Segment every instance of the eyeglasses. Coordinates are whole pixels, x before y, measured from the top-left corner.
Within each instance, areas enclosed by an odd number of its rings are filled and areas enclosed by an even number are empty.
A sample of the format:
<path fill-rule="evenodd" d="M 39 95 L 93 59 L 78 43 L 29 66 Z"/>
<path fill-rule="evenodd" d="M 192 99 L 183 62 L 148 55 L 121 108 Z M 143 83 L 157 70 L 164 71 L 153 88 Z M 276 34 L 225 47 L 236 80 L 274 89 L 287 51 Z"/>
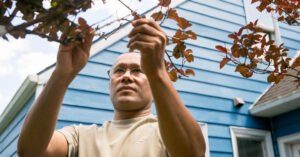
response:
<path fill-rule="evenodd" d="M 112 72 L 111 69 L 107 71 L 108 76 L 111 78 L 111 76 L 121 77 L 122 76 L 128 71 L 130 71 L 130 75 L 137 76 L 140 74 L 143 74 L 142 70 L 139 68 L 134 68 L 130 69 L 126 68 L 115 68 L 115 70 L 114 68 Z"/>

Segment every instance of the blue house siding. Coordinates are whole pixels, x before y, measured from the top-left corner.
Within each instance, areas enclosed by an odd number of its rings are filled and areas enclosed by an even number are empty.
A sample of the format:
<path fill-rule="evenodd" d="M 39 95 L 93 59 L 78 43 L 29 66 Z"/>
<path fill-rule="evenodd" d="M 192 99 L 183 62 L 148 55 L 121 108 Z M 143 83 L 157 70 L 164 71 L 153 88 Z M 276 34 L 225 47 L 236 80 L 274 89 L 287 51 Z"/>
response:
<path fill-rule="evenodd" d="M 300 50 L 300 27 L 298 26 L 290 26 L 288 25 L 283 23 L 279 23 L 279 26 L 281 34 L 281 41 L 286 45 L 284 46 L 290 49 L 290 51 L 289 56 L 292 57 L 295 55 L 297 50 Z"/>
<path fill-rule="evenodd" d="M 285 113 L 276 117 L 272 118 L 272 122 L 274 127 L 275 133 L 277 138 L 284 136 L 290 135 L 295 133 L 299 133 L 300 131 L 300 108 L 297 109 L 286 113 Z"/>
<path fill-rule="evenodd" d="M 3 157 L 8 157 L 17 156 L 16 149 L 17 151 L 17 142 L 22 125 L 26 114 L 28 110 L 34 101 L 34 94 L 14 119 L 1 134 L 0 137 L 0 156 Z"/>
<path fill-rule="evenodd" d="M 221 54 L 215 50 L 215 45 L 227 45 L 229 48 L 232 42 L 227 36 L 228 34 L 238 30 L 242 26 L 246 25 L 246 19 L 242 0 L 190 0 L 179 5 L 176 9 L 180 16 L 186 17 L 193 25 L 191 29 L 197 33 L 198 40 L 194 41 L 191 40 L 187 42 L 187 47 L 193 49 L 195 57 L 195 61 L 185 66 L 194 70 L 197 76 L 193 77 L 183 78 L 174 83 L 174 84 L 182 100 L 197 121 L 207 123 L 208 127 L 209 144 L 211 157 L 233 157 L 230 131 L 229 126 L 236 126 L 261 129 L 270 130 L 270 124 L 268 119 L 252 117 L 249 113 L 248 108 L 267 87 L 269 85 L 264 76 L 254 76 L 249 79 L 242 78 L 239 73 L 234 72 L 235 66 L 229 63 L 221 71 L 219 68 L 219 62 L 222 58 Z M 72 82 L 67 91 L 63 101 L 63 105 L 59 114 L 58 122 L 56 128 L 59 129 L 65 126 L 75 124 L 90 124 L 95 123 L 101 126 L 104 121 L 113 119 L 113 108 L 110 101 L 108 85 L 109 78 L 106 72 L 110 69 L 115 59 L 121 54 L 127 51 L 126 45 L 128 41 L 127 37 L 124 38 L 105 49 L 89 59 L 88 63 L 85 67 Z M 20 129 L 12 126 L 20 126 L 29 107 L 34 99 L 32 99 L 20 113 L 0 137 L 1 144 L 0 149 L 0 156 L 9 154 L 9 156 L 16 156 L 16 147 L 17 137 Z M 165 31 L 170 34 L 174 33 L 177 28 L 175 23 L 171 21 L 166 21 L 162 26 Z M 232 98 L 239 97 L 244 98 L 245 104 L 240 108 L 234 108 Z M 167 51 L 171 54 L 173 46 L 168 46 Z M 7 132 L 11 128 L 15 134 L 11 135 Z M 182 61 L 175 61 L 179 65 Z M 6 145 L 2 144 L 2 140 Z"/>
<path fill-rule="evenodd" d="M 195 77 L 182 78 L 174 84 L 178 92 L 184 103 L 196 119 L 198 121 L 207 123 L 211 157 L 229 156 L 233 156 L 229 126 L 237 126 L 269 130 L 270 128 L 268 119 L 251 117 L 248 110 L 249 107 L 265 89 L 269 85 L 263 76 L 255 76 L 250 79 L 245 79 L 235 72 L 235 66 L 231 64 L 226 65 L 223 70 L 219 70 L 219 61 L 223 58 L 215 49 L 215 45 L 226 45 L 230 46 L 231 40 L 227 38 L 228 34 L 239 29 L 242 26 L 246 24 L 246 20 L 242 1 L 226 1 L 216 0 L 212 1 L 196 0 L 192 0 L 184 3 L 176 8 L 179 15 L 187 18 L 193 25 L 191 29 L 197 33 L 197 41 L 187 41 L 187 47 L 194 49 L 195 62 L 186 65 L 187 68 L 191 68 L 197 73 Z M 116 58 L 124 52 L 128 51 L 126 45 L 129 39 L 125 37 L 89 59 L 87 66 L 83 69 L 70 86 L 64 99 L 62 109 L 60 113 L 57 128 L 60 128 L 66 125 L 82 123 L 85 124 L 95 123 L 100 125 L 106 120 L 112 119 L 113 115 L 113 108 L 109 96 L 108 84 L 109 78 L 106 72 L 111 66 Z M 165 31 L 169 34 L 176 32 L 176 24 L 171 21 L 166 21 L 162 26 Z M 240 97 L 244 99 L 246 104 L 240 108 L 233 107 L 232 97 Z M 170 54 L 173 47 L 168 45 L 167 50 Z M 174 62 L 180 65 L 180 60 Z"/>

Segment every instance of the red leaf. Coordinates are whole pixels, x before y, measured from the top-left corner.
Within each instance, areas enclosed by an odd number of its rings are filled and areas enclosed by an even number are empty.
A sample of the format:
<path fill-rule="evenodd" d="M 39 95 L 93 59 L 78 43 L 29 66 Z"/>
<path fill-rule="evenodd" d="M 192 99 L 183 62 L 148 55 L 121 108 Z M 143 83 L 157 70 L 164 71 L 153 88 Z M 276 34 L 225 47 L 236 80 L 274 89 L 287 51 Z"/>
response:
<path fill-rule="evenodd" d="M 229 34 L 228 37 L 234 39 L 238 38 L 233 34 Z"/>
<path fill-rule="evenodd" d="M 195 76 L 195 74 L 193 70 L 191 69 L 186 69 L 185 72 L 186 75 L 191 75 Z"/>
<path fill-rule="evenodd" d="M 154 13 L 150 16 L 156 21 L 161 21 L 163 17 L 163 14 L 160 10 L 159 12 Z"/>
<path fill-rule="evenodd" d="M 177 21 L 177 24 L 180 28 L 185 29 L 193 25 L 184 18 L 180 17 L 179 17 Z"/>
<path fill-rule="evenodd" d="M 223 58 L 223 59 L 220 63 L 220 69 L 222 69 L 225 65 L 226 64 L 231 60 L 228 58 Z"/>
<path fill-rule="evenodd" d="M 87 24 L 86 20 L 80 17 L 78 20 L 79 25 L 85 27 L 83 26 L 87 26 Z"/>
<path fill-rule="evenodd" d="M 167 18 L 173 19 L 173 20 L 177 21 L 177 20 L 179 17 L 176 11 L 177 10 L 175 10 L 171 8 L 170 8 L 168 12 L 168 14 Z"/>
<path fill-rule="evenodd" d="M 177 71 L 174 69 L 169 72 L 168 73 L 171 80 L 175 82 L 177 79 Z"/>
<path fill-rule="evenodd" d="M 269 75 L 267 79 L 268 82 L 270 83 L 275 81 L 276 77 L 275 78 L 274 73 L 273 73 Z"/>
<path fill-rule="evenodd" d="M 191 39 L 196 40 L 197 38 L 196 34 L 192 31 L 190 30 L 185 33 L 189 34 Z"/>
<path fill-rule="evenodd" d="M 226 48 L 222 46 L 218 45 L 215 47 L 219 52 L 226 53 L 227 54 L 228 53 Z"/>
<path fill-rule="evenodd" d="M 165 7 L 169 6 L 171 2 L 171 0 L 159 0 L 159 4 L 158 5 Z"/>

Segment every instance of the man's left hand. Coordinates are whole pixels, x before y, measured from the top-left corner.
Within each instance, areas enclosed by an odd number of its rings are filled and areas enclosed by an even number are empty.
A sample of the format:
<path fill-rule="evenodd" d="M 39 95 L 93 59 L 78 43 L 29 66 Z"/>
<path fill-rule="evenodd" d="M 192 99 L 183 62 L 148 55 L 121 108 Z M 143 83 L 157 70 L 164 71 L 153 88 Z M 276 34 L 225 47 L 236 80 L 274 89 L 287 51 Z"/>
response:
<path fill-rule="evenodd" d="M 140 50 L 141 56 L 141 67 L 143 71 L 148 77 L 151 76 L 157 75 L 162 72 L 165 72 L 164 58 L 164 54 L 167 41 L 168 40 L 166 34 L 162 29 L 155 21 L 142 18 L 143 19 L 139 19 L 132 22 L 133 27 L 134 27 L 128 36 L 130 40 L 127 46 L 132 51 L 135 49 Z"/>

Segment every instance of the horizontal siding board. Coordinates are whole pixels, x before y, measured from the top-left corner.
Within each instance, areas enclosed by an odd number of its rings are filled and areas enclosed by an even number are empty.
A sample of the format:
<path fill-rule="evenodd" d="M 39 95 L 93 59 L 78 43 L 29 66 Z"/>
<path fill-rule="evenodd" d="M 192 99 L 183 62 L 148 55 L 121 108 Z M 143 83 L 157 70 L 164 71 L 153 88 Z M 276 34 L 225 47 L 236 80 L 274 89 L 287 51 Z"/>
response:
<path fill-rule="evenodd" d="M 1 146 L 2 148 L 0 149 L 0 153 L 6 149 L 7 149 L 14 139 L 18 137 L 22 127 L 22 125 L 24 121 L 24 119 L 23 119 L 13 128 L 15 129 L 11 131 L 10 134 L 7 135 L 5 139 L 1 142 Z"/>
<path fill-rule="evenodd" d="M 186 10 L 184 9 L 178 8 L 176 9 L 179 15 L 180 16 L 184 17 L 189 21 L 205 25 L 209 26 L 214 28 L 221 29 L 231 32 L 238 30 L 243 25 L 239 25 L 231 22 L 218 19 L 201 14 L 197 14 L 197 13 Z"/>
<path fill-rule="evenodd" d="M 107 75 L 107 71 L 111 69 L 111 66 L 110 65 L 106 65 L 93 62 L 88 62 L 85 67 L 80 73 L 81 74 L 93 76 L 109 78 L 108 73 Z"/>
<path fill-rule="evenodd" d="M 98 93 L 94 92 L 86 91 L 75 89 L 69 88 L 67 91 L 63 101 L 64 104 L 76 105 L 86 107 L 100 108 L 107 109 L 112 109 L 112 104 L 108 93 Z"/>
<path fill-rule="evenodd" d="M 196 120 L 201 122 L 217 124 L 224 125 L 237 126 L 253 128 L 268 130 L 270 129 L 269 125 L 269 121 L 267 119 L 261 118 L 253 117 L 249 115 L 244 115 L 231 113 L 219 111 L 216 111 L 204 109 L 193 107 L 188 107 L 189 110 Z"/>
<path fill-rule="evenodd" d="M 281 29 L 280 32 L 282 36 L 283 37 L 290 38 L 288 39 L 293 39 L 299 41 L 300 41 L 300 31 L 299 33 L 289 30 L 285 29 Z"/>
<path fill-rule="evenodd" d="M 209 16 L 213 17 L 213 18 L 227 21 L 238 24 L 239 25 L 245 25 L 245 20 L 244 16 L 238 15 L 234 13 L 230 13 L 226 11 L 220 10 L 219 9 L 210 7 L 200 4 L 189 1 L 185 3 L 181 5 L 180 4 L 180 8 L 184 9 Z"/>
<path fill-rule="evenodd" d="M 229 126 L 218 125 L 212 124 L 208 124 L 208 136 L 210 137 L 212 136 L 216 138 L 218 137 L 223 138 L 231 138 Z"/>
<path fill-rule="evenodd" d="M 297 109 L 286 113 L 285 113 L 274 118 L 273 117 L 274 122 L 274 126 L 275 128 L 279 128 L 291 125 L 292 124 L 296 124 L 297 122 L 300 126 L 300 108 Z"/>
<path fill-rule="evenodd" d="M 231 32 L 219 29 L 214 28 L 209 26 L 197 23 L 191 22 L 192 26 L 187 29 L 190 30 L 191 30 L 199 36 L 211 38 L 217 39 L 221 39 L 225 41 L 226 42 L 232 42 L 232 39 L 231 39 L 227 37 Z M 165 28 L 178 29 L 178 26 L 177 26 L 175 21 L 171 20 L 167 20 L 161 25 Z M 169 35 L 171 35 L 170 33 Z"/>
<path fill-rule="evenodd" d="M 92 76 L 84 75 L 77 75 L 75 79 L 72 82 L 69 87 L 72 88 L 85 90 L 94 92 L 109 93 L 108 89 L 109 87 L 109 80 L 104 78 L 90 77 Z"/>
<path fill-rule="evenodd" d="M 34 96 L 33 95 L 30 99 L 20 112 L 19 112 L 15 118 L 2 133 L 0 137 L 0 152 L 2 152 L 6 150 L 8 146 L 12 143 L 13 139 L 15 139 L 18 135 L 21 129 L 22 124 L 24 120 L 24 118 L 27 112 L 34 100 Z"/>
<path fill-rule="evenodd" d="M 216 151 L 223 152 L 232 153 L 232 150 L 231 139 L 227 139 L 215 138 L 210 137 L 209 140 L 209 145 L 210 151 Z"/>
<path fill-rule="evenodd" d="M 300 29 L 299 26 L 291 26 L 282 22 L 279 22 L 279 25 L 280 29 L 285 29 L 296 32 L 296 33 L 300 33 Z"/>
<path fill-rule="evenodd" d="M 76 106 L 66 105 L 64 104 L 61 108 L 59 115 L 59 120 L 72 121 L 76 121 L 82 123 L 93 123 L 97 124 L 102 123 L 105 121 L 113 119 L 113 112 L 111 111 L 98 109 L 81 107 Z"/>
<path fill-rule="evenodd" d="M 269 85 L 268 83 L 264 82 L 257 81 L 251 80 L 244 78 L 235 76 L 225 75 L 222 74 L 209 71 L 194 69 L 193 69 L 195 73 L 195 76 L 189 76 L 188 78 L 184 77 L 182 79 L 193 80 L 200 82 L 221 86 L 238 89 L 247 91 L 258 92 L 260 93 L 264 91 Z"/>
<path fill-rule="evenodd" d="M 284 42 L 285 46 L 298 50 L 300 50 L 300 42 L 295 40 L 290 39 L 283 37 L 281 39 L 283 44 Z"/>
<path fill-rule="evenodd" d="M 176 82 L 174 84 L 177 90 L 184 91 L 192 92 L 195 93 L 204 94 L 214 96 L 218 95 L 220 97 L 228 98 L 239 97 L 244 99 L 245 101 L 254 102 L 260 94 L 261 93 L 256 93 L 247 91 L 234 89 L 220 86 L 213 85 L 209 85 L 204 83 L 188 81 L 189 80 L 185 80 L 181 79 L 183 80 L 179 80 Z"/>
<path fill-rule="evenodd" d="M 218 10 L 222 10 L 236 14 L 238 14 L 244 16 L 245 16 L 244 8 L 241 6 L 234 5 L 230 3 L 225 2 L 220 0 L 208 0 L 210 1 L 204 0 L 191 0 L 194 2 L 200 3 L 200 4 L 208 6 L 213 8 L 217 8 Z"/>
<path fill-rule="evenodd" d="M 244 7 L 243 6 L 243 4 L 242 0 L 220 0 L 222 1 L 234 4 L 240 6 Z"/>
<path fill-rule="evenodd" d="M 24 105 L 23 109 L 21 109 L 21 110 L 17 115 L 7 127 L 1 134 L 0 137 L 0 144 L 3 140 L 3 139 L 7 137 L 8 135 L 14 128 L 24 117 L 29 109 L 34 100 L 34 96 L 33 95 L 27 103 L 27 105 Z"/>
<path fill-rule="evenodd" d="M 215 96 L 202 95 L 193 93 L 189 93 L 180 91 L 178 92 L 184 104 L 191 107 L 196 107 L 204 109 L 211 110 L 227 112 L 239 114 L 249 115 L 249 111 L 248 109 L 251 103 L 247 103 L 241 107 L 239 108 L 234 107 L 232 99 L 227 99 Z"/>
<path fill-rule="evenodd" d="M 103 50 L 103 51 L 100 52 L 102 53 L 98 53 L 90 58 L 89 61 L 92 61 L 100 63 L 108 64 L 112 64 L 117 58 L 120 54 L 121 53 L 115 53 L 117 52 L 107 50 Z M 117 47 L 118 44 L 114 44 L 113 47 Z M 122 41 L 118 41 L 120 42 L 116 42 L 118 43 L 122 43 Z M 123 52 L 121 49 L 120 52 Z"/>
<path fill-rule="evenodd" d="M 297 133 L 300 133 L 300 123 L 293 123 L 295 124 L 291 124 L 287 126 L 276 129 L 276 133 L 277 137 L 280 137 L 289 135 Z"/>
<path fill-rule="evenodd" d="M 121 40 L 117 42 L 111 46 L 106 49 L 108 50 L 118 52 L 124 53 L 129 51 L 129 49 L 127 47 L 127 42 L 122 40 Z M 110 59 L 107 61 L 111 61 Z"/>
<path fill-rule="evenodd" d="M 5 148 L 7 149 L 4 149 L 1 153 L 0 151 L 0 156 L 3 157 L 9 157 L 13 155 L 16 151 L 18 138 L 17 137 L 11 140 L 13 141 Z"/>

